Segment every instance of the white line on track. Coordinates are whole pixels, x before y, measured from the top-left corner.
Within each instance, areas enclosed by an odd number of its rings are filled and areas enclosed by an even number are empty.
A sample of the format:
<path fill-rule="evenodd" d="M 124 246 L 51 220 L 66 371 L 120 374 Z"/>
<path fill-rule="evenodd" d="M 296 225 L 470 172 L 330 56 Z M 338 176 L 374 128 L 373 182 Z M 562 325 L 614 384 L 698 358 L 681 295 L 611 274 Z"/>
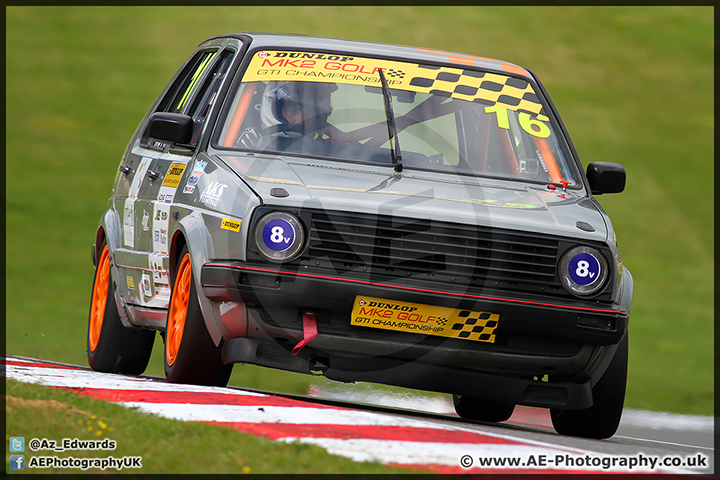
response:
<path fill-rule="evenodd" d="M 713 417 L 690 415 L 675 414 L 664 412 L 653 412 L 627 409 L 623 412 L 622 419 L 623 426 L 637 426 L 652 429 L 672 430 L 686 432 L 690 431 L 701 432 L 714 432 L 714 421 Z"/>
<path fill-rule="evenodd" d="M 623 439 L 641 442 L 648 442 L 663 445 L 680 447 L 687 448 L 704 450 L 711 451 L 716 450 L 712 447 L 709 447 L 677 443 L 665 441 L 649 439 L 633 437 L 619 435 L 615 435 L 613 438 Z"/>
<path fill-rule="evenodd" d="M 144 412 L 178 420 L 187 421 L 217 422 L 226 423 L 234 422 L 253 423 L 282 423 L 300 425 L 325 425 L 384 426 L 418 426 L 418 421 L 394 416 L 356 410 L 347 410 L 305 407 L 294 407 L 227 405 L 202 405 L 196 404 L 189 410 L 187 404 L 132 402 L 128 402 L 123 404 L 131 408 L 136 407 Z"/>

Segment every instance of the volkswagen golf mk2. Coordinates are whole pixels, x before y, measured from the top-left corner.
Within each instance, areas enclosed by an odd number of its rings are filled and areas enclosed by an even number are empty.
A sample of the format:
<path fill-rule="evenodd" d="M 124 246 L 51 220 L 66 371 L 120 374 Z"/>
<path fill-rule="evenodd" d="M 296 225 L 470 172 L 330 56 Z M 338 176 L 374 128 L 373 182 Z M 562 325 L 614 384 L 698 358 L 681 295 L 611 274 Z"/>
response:
<path fill-rule="evenodd" d="M 92 250 L 95 272 L 87 340 L 88 361 L 94 370 L 138 375 L 146 369 L 156 331 L 163 337 L 167 381 L 226 386 L 234 363 L 252 364 L 327 377 L 342 382 L 366 381 L 452 394 L 457 414 L 466 419 L 494 422 L 508 420 L 516 404 L 550 408 L 554 428 L 562 434 L 605 439 L 615 433 L 623 409 L 628 355 L 628 319 L 634 282 L 622 263 L 612 225 L 595 196 L 624 190 L 625 169 L 615 163 L 593 162 L 584 171 L 560 117 L 539 80 L 528 70 L 507 62 L 422 48 L 303 36 L 244 33 L 214 37 L 200 44 L 162 91 L 140 123 L 119 164 L 106 212 L 101 217 Z"/>

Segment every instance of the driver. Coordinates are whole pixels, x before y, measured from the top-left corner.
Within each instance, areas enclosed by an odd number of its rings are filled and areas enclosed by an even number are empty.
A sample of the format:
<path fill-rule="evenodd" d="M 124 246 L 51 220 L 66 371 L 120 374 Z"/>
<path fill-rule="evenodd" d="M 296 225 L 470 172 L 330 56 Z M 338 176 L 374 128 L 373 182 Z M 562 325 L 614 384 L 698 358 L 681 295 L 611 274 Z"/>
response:
<path fill-rule="evenodd" d="M 332 112 L 331 93 L 338 89 L 335 84 L 310 82 L 270 82 L 263 95 L 260 112 L 263 129 L 262 134 L 273 135 L 277 137 L 322 139 L 327 125 L 327 120 Z"/>

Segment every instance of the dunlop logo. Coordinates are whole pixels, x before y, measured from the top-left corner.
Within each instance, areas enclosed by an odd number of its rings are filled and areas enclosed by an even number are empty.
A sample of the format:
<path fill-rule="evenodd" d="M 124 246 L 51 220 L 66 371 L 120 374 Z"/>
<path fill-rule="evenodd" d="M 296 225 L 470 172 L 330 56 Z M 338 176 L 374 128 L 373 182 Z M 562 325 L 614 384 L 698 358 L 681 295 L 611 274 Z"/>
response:
<path fill-rule="evenodd" d="M 241 222 L 237 221 L 226 218 L 223 218 L 221 224 L 221 229 L 230 230 L 228 231 L 240 232 Z"/>

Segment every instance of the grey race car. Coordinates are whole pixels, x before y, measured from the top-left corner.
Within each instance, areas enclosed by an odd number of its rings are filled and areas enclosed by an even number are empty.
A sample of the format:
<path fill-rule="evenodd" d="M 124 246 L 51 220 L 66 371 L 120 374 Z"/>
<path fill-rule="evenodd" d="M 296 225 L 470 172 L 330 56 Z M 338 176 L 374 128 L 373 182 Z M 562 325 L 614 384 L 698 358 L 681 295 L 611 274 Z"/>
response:
<path fill-rule="evenodd" d="M 604 439 L 615 434 L 623 408 L 628 360 L 628 319 L 634 282 L 621 260 L 611 222 L 594 196 L 624 190 L 626 169 L 616 163 L 592 162 L 584 171 L 565 128 L 541 83 L 532 72 L 507 62 L 422 48 L 303 36 L 246 33 L 214 37 L 202 43 L 177 72 L 143 118 L 120 163 L 106 211 L 100 220 L 92 250 L 95 272 L 87 338 L 89 365 L 98 371 L 140 374 L 146 369 L 156 330 L 163 336 L 167 381 L 226 386 L 234 363 L 246 363 L 324 376 L 343 382 L 365 381 L 453 394 L 456 411 L 462 418 L 493 422 L 508 420 L 516 404 L 550 408 L 555 429 L 562 434 Z"/>

